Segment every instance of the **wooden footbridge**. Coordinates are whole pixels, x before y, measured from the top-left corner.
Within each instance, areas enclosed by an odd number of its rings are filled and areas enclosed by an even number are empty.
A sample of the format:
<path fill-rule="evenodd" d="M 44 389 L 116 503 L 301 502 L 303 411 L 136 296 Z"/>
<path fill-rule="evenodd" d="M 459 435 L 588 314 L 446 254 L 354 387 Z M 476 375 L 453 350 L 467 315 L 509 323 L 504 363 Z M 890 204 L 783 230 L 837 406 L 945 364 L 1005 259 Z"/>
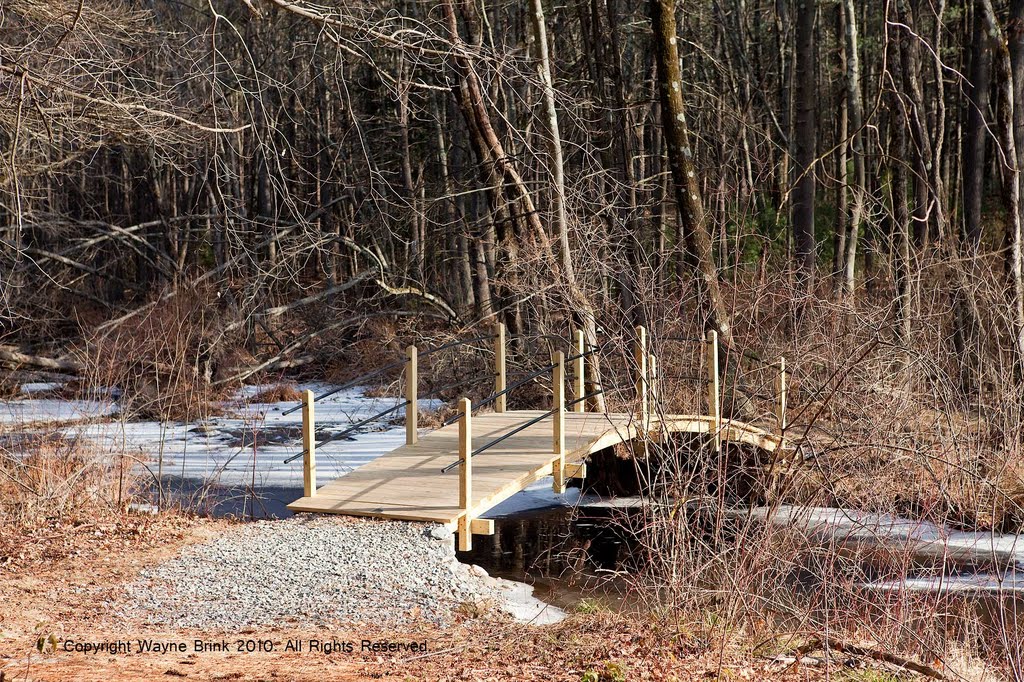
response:
<path fill-rule="evenodd" d="M 396 407 L 359 423 L 343 433 L 358 429 L 375 418 L 405 408 L 406 444 L 321 487 L 317 486 L 314 395 L 307 390 L 302 404 L 304 452 L 287 460 L 303 458 L 304 496 L 287 506 L 293 511 L 354 515 L 441 523 L 458 532 L 460 550 L 470 550 L 473 534 L 493 534 L 493 522 L 483 517 L 489 509 L 543 477 L 552 476 L 554 491 L 564 492 L 568 479 L 585 477 L 587 456 L 611 446 L 649 437 L 664 437 L 672 433 L 706 433 L 711 447 L 720 451 L 723 441 L 746 443 L 772 453 L 782 447 L 783 438 L 746 423 L 722 418 L 717 335 L 709 331 L 706 340 L 706 376 L 708 415 L 657 415 L 653 409 L 657 379 L 655 356 L 649 354 L 645 329 L 638 327 L 634 358 L 636 369 L 636 407 L 631 413 L 586 412 L 587 403 L 603 391 L 599 388 L 586 396 L 584 362 L 598 349 L 585 346 L 582 332 L 575 332 L 570 358 L 557 351 L 551 363 L 510 386 L 506 380 L 506 332 L 501 324 L 494 335 L 495 389 L 491 396 L 475 404 L 465 397 L 459 400 L 458 413 L 439 428 L 421 435 L 418 428 L 418 359 L 441 348 L 421 351 L 410 345 L 404 364 L 405 400 Z M 509 392 L 550 372 L 552 383 L 552 407 L 548 410 L 506 410 Z M 780 358 L 775 382 L 777 423 L 781 435 L 786 427 L 786 376 L 784 360 Z M 565 392 L 567 362 L 572 370 L 573 400 L 567 403 Z"/>

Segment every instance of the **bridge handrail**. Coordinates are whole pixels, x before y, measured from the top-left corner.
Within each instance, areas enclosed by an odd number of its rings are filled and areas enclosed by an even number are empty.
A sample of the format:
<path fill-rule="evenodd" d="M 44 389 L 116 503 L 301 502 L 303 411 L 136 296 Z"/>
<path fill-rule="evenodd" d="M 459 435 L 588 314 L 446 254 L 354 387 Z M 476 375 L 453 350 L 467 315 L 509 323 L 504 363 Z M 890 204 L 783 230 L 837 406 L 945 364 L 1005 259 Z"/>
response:
<path fill-rule="evenodd" d="M 604 394 L 607 390 L 601 384 L 596 391 L 569 402 L 565 400 L 566 362 L 575 362 L 572 372 L 575 397 L 585 393 L 584 358 L 600 352 L 605 347 L 585 342 L 583 331 L 577 329 L 569 343 L 570 352 L 577 352 L 568 357 L 560 350 L 554 353 L 557 361 L 530 372 L 510 386 L 506 386 L 506 334 L 504 325 L 498 323 L 494 333 L 451 342 L 421 351 L 413 344 L 406 349 L 406 359 L 371 372 L 317 398 L 307 389 L 303 402 L 303 452 L 287 459 L 286 464 L 304 456 L 304 486 L 307 497 L 315 493 L 315 450 L 316 446 L 313 403 L 331 394 L 401 365 L 405 366 L 405 399 L 384 411 L 366 418 L 320 443 L 337 440 L 371 422 L 405 407 L 406 413 L 406 445 L 414 445 L 418 440 L 418 359 L 446 349 L 494 338 L 495 392 L 475 403 L 464 397 L 459 402 L 459 413 L 444 421 L 439 429 L 460 422 L 460 459 L 442 468 L 442 474 L 461 464 L 460 503 L 464 509 L 468 503 L 471 458 L 554 414 L 554 452 L 559 463 L 555 468 L 555 490 L 565 491 L 565 409 Z M 471 446 L 471 415 L 481 407 L 494 402 L 497 414 L 506 411 L 504 396 L 552 370 L 553 408 L 520 424 L 474 450 Z M 650 350 L 647 331 L 643 326 L 637 326 L 634 355 L 638 368 L 635 381 L 641 424 L 648 424 L 651 405 L 657 399 L 659 378 L 700 379 L 702 377 L 663 377 L 657 370 L 657 358 Z M 721 425 L 722 421 L 718 333 L 709 329 L 705 339 L 671 336 L 658 339 L 668 341 L 699 342 L 705 344 L 708 412 L 711 420 L 712 448 L 720 452 L 722 445 Z M 781 435 L 786 431 L 787 382 L 784 357 L 779 357 L 776 381 L 777 415 Z M 469 376 L 443 387 L 432 389 L 424 395 L 430 396 L 469 380 Z M 550 338 L 562 342 L 561 337 L 546 335 L 518 335 L 512 338 Z"/>

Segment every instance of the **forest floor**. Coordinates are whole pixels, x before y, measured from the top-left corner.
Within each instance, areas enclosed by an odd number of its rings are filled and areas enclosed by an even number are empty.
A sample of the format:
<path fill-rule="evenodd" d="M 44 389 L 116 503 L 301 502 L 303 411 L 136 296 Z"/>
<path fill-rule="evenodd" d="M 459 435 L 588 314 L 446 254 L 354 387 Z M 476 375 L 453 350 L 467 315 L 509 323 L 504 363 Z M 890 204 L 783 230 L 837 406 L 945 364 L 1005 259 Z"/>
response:
<path fill-rule="evenodd" d="M 314 628 L 296 620 L 272 626 L 231 631 L 177 629 L 127 622 L 111 613 L 109 606 L 142 571 L 164 563 L 189 547 L 223 535 L 233 522 L 169 515 L 102 524 L 93 522 L 39 534 L 23 551 L 8 554 L 7 564 L 0 567 L 0 680 L 133 680 L 179 678 L 222 680 L 500 680 L 652 680 L 741 679 L 802 680 L 826 678 L 826 668 L 819 657 L 810 665 L 795 665 L 736 640 L 715 639 L 681 627 L 670 633 L 648 621 L 607 612 L 574 614 L 560 624 L 541 626 L 516 623 L 502 615 L 466 612 L 450 627 L 414 623 L 398 627 L 379 624 L 344 624 Z M 426 652 L 363 651 L 363 640 L 379 643 L 426 643 Z M 78 644 L 129 641 L 131 653 L 67 651 Z M 833 660 L 832 679 L 872 679 L 869 669 L 847 670 L 842 660 Z M 185 651 L 138 652 L 139 639 L 164 644 L 181 643 Z M 310 640 L 338 643 L 333 653 L 309 650 Z M 227 642 L 227 651 L 195 651 L 196 640 L 209 644 Z M 287 651 L 287 642 L 302 641 L 303 651 Z M 269 639 L 272 651 L 261 644 Z"/>

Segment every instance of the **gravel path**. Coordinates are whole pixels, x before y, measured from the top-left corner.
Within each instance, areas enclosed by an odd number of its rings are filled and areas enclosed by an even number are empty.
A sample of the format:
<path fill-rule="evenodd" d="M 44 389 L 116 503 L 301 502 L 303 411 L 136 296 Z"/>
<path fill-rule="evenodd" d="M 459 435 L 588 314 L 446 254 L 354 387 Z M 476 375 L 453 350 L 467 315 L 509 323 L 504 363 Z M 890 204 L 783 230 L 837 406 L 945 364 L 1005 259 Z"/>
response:
<path fill-rule="evenodd" d="M 510 600 L 512 583 L 491 578 L 482 569 L 461 564 L 455 558 L 451 532 L 442 527 L 424 524 L 340 517 L 304 515 L 287 519 L 241 525 L 215 541 L 187 548 L 176 558 L 142 573 L 138 580 L 127 587 L 124 599 L 114 610 L 124 617 L 140 618 L 148 623 L 181 628 L 226 629 L 294 622 L 304 623 L 369 622 L 398 625 L 423 620 L 441 624 L 449 622 L 457 608 L 467 603 L 478 604 L 489 601 L 500 607 Z"/>

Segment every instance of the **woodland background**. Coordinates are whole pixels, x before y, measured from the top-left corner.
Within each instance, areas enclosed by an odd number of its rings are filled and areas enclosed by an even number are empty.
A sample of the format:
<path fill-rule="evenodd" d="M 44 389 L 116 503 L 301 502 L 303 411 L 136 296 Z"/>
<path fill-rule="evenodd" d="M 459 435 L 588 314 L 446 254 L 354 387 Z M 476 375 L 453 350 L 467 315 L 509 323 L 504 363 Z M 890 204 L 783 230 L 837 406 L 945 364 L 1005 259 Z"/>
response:
<path fill-rule="evenodd" d="M 542 340 L 582 327 L 589 341 L 628 351 L 634 325 L 644 324 L 670 367 L 670 337 L 717 329 L 737 392 L 734 413 L 771 415 L 756 379 L 743 383 L 743 360 L 789 356 L 798 421 L 845 452 L 850 440 L 919 454 L 936 443 L 970 456 L 984 480 L 1001 479 L 1020 453 L 1024 303 L 1021 244 L 1024 131 L 1024 1 L 722 1 L 410 2 L 319 5 L 281 0 L 194 3 L 5 0 L 0 6 L 0 230 L 0 360 L 14 373 L 64 371 L 122 387 L 145 409 L 169 416 L 195 416 L 191 395 L 274 373 L 353 374 L 417 338 L 457 334 L 503 321 L 514 335 Z M 590 363 L 590 387 L 602 385 L 600 364 Z M 663 391 L 686 403 L 692 391 Z"/>
<path fill-rule="evenodd" d="M 797 458 L 768 469 L 762 499 L 890 512 L 971 529 L 1019 532 L 1024 525 L 1024 201 L 1024 0 L 517 0 L 461 0 L 318 3 L 283 0 L 0 0 L 0 366 L 0 387 L 14 392 L 25 379 L 76 374 L 69 392 L 118 385 L 127 414 L 189 420 L 204 417 L 216 395 L 243 382 L 296 376 L 341 381 L 400 357 L 405 347 L 483 333 L 501 320 L 515 338 L 512 361 L 540 363 L 577 328 L 602 350 L 589 365 L 587 393 L 604 388 L 592 407 L 631 405 L 634 326 L 645 325 L 661 367 L 658 410 L 700 413 L 703 390 L 687 378 L 703 352 L 678 340 L 719 332 L 728 411 L 772 428 L 774 361 L 784 355 L 792 378 L 790 432 L 807 444 Z M 671 517 L 646 519 L 658 597 L 700 605 L 716 585 L 730 588 L 729 613 L 752 624 L 804 605 L 831 627 L 859 633 L 869 620 L 848 566 L 758 535 L 725 537 Z M 894 650 L 945 651 L 947 633 L 931 630 L 945 604 L 882 604 L 871 635 Z M 1024 679 L 1022 626 L 1009 609 L 987 630 L 968 603 L 959 633 L 1008 676 Z M 720 461 L 684 461 L 676 492 L 697 497 L 715 490 Z M 777 589 L 810 564 L 831 582 L 812 596 Z M 541 387 L 518 392 L 511 406 L 533 407 L 546 398 Z M 480 383 L 442 397 L 491 391 L 482 369 Z M 720 522 L 720 501 L 699 513 Z"/>

